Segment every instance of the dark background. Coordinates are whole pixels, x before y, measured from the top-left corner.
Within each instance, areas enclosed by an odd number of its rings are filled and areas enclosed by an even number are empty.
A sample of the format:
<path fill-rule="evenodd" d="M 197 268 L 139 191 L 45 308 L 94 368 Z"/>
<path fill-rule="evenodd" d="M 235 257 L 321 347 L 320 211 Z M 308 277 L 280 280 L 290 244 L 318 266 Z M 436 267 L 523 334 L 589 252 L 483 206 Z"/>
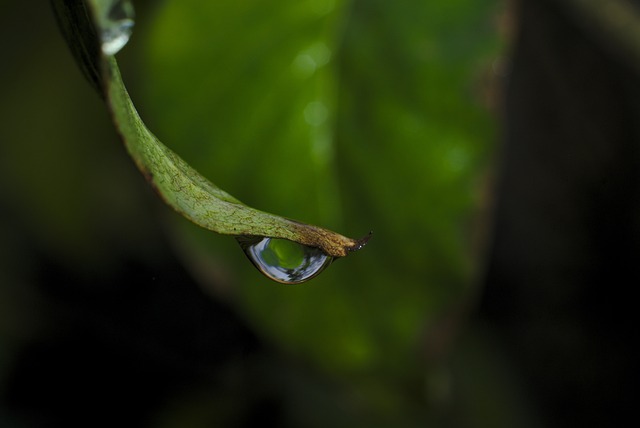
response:
<path fill-rule="evenodd" d="M 589 21 L 572 15 L 555 2 L 531 2 L 522 3 L 520 11 L 520 29 L 513 58 L 513 70 L 506 94 L 505 150 L 496 216 L 495 240 L 488 270 L 481 314 L 493 323 L 530 380 L 536 400 L 550 420 L 558 425 L 605 426 L 623 419 L 632 410 L 632 365 L 638 355 L 631 351 L 634 325 L 632 290 L 640 281 L 638 262 L 640 224 L 638 215 L 640 199 L 639 138 L 640 115 L 638 68 L 633 66 L 633 56 L 619 50 L 599 35 Z"/>

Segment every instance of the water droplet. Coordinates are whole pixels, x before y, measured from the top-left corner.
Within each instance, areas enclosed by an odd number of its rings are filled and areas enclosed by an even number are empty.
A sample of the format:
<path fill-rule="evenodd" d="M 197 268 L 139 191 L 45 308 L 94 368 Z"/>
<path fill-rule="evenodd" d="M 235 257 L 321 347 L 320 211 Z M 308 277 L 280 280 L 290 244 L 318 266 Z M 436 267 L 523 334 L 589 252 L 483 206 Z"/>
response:
<path fill-rule="evenodd" d="M 320 249 L 299 244 L 290 240 L 266 237 L 237 237 L 238 241 L 246 254 L 259 271 L 272 280 L 286 284 L 298 284 L 309 280 L 321 273 L 332 261 L 332 257 L 328 256 Z"/>
<path fill-rule="evenodd" d="M 93 1 L 96 12 L 96 16 L 100 34 L 102 51 L 107 55 L 114 55 L 122 49 L 128 42 L 132 32 L 134 24 L 134 9 L 132 3 L 127 0 L 113 0 L 109 1 Z"/>

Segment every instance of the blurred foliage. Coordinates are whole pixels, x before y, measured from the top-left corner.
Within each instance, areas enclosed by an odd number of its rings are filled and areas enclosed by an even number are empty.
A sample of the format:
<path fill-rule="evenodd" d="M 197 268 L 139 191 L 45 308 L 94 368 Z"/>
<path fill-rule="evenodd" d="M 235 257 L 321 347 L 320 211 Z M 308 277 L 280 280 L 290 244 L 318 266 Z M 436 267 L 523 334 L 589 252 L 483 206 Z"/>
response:
<path fill-rule="evenodd" d="M 340 0 L 206 1 L 137 2 L 139 19 L 131 42 L 119 56 L 125 81 L 144 120 L 159 138 L 220 187 L 254 207 L 356 236 L 375 233 L 365 250 L 337 262 L 309 284 L 289 286 L 271 283 L 254 270 L 233 240 L 197 228 L 162 206 L 148 190 L 118 143 L 99 99 L 81 79 L 50 19 L 20 45 L 7 47 L 4 58 L 18 71 L 5 70 L 4 81 L 13 81 L 0 102 L 0 114 L 14 126 L 1 129 L 0 183 L 2 215 L 21 219 L 24 230 L 2 230 L 0 272 L 0 301 L 18 302 L 32 317 L 0 307 L 3 341 L 7 350 L 46 324 L 48 313 L 38 311 L 39 297 L 19 291 L 35 272 L 21 252 L 23 236 L 47 256 L 93 279 L 117 269 L 123 253 L 154 259 L 159 246 L 154 212 L 166 214 L 167 230 L 186 265 L 207 290 L 230 301 L 259 335 L 301 366 L 294 368 L 271 367 L 274 385 L 282 381 L 292 408 L 299 412 L 291 418 L 311 426 L 413 426 L 436 419 L 424 409 L 465 409 L 458 426 L 482 426 L 477 419 L 505 404 L 516 412 L 518 399 L 500 391 L 505 368 L 494 365 L 483 346 L 467 345 L 452 364 L 477 369 L 463 375 L 457 405 L 450 408 L 452 369 L 441 361 L 473 297 L 479 255 L 474 249 L 481 189 L 493 146 L 494 124 L 485 104 L 485 77 L 501 47 L 496 28 L 499 1 Z M 210 391 L 191 392 L 165 408 L 161 426 L 182 426 L 184 420 L 209 418 L 214 411 L 242 412 L 242 402 Z M 14 26 L 36 13 L 14 5 Z M 486 383 L 497 383 L 481 404 L 472 402 Z M 501 409 L 502 426 L 513 426 L 508 409 Z M 9 351 L 0 350 L 0 367 L 12 358 Z M 18 30 L 5 27 L 6 35 Z M 22 324 L 27 332 L 15 331 Z"/>
<path fill-rule="evenodd" d="M 145 59 L 140 74 L 143 95 L 133 94 L 154 132 L 203 174 L 245 202 L 268 211 L 325 226 L 353 236 L 373 230 L 374 236 L 366 250 L 342 260 L 310 284 L 294 288 L 275 286 L 260 278 L 221 238 L 186 227 L 215 266 L 224 266 L 234 297 L 254 327 L 286 349 L 333 370 L 352 373 L 385 373 L 392 377 L 415 375 L 423 334 L 472 293 L 471 222 L 478 203 L 477 190 L 493 138 L 491 121 L 481 105 L 480 88 L 474 86 L 483 68 L 496 55 L 499 44 L 494 26 L 497 7 L 493 2 L 350 1 L 267 1 L 166 2 L 158 11 L 143 42 Z"/>

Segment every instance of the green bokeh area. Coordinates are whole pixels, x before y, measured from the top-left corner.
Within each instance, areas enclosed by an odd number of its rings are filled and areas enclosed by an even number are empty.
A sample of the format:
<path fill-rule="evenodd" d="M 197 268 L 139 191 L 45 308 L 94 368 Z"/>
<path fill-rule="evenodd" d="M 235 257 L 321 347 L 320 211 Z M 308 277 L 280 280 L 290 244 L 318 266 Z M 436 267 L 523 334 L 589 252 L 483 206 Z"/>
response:
<path fill-rule="evenodd" d="M 492 146 L 494 125 L 481 101 L 479 78 L 499 49 L 495 26 L 496 2 L 452 1 L 232 1 L 207 2 L 184 0 L 165 2 L 137 35 L 142 49 L 141 89 L 132 95 L 149 127 L 168 145 L 212 181 L 250 206 L 332 229 L 355 238 L 373 230 L 373 238 L 363 250 L 335 263 L 311 283 L 286 288 L 262 277 L 222 238 L 181 223 L 181 234 L 216 266 L 224 266 L 233 298 L 245 318 L 263 336 L 286 351 L 334 373 L 358 374 L 377 373 L 402 378 L 422 371 L 417 353 L 426 331 L 473 294 L 472 224 L 479 202 L 477 192 Z"/>

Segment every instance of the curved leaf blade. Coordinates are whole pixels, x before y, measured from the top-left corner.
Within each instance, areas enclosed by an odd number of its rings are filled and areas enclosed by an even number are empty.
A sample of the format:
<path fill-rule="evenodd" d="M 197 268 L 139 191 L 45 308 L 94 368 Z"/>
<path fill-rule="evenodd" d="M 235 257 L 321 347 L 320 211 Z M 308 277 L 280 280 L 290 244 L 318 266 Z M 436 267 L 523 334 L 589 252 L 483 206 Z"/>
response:
<path fill-rule="evenodd" d="M 326 229 L 306 224 L 251 208 L 211 183 L 155 137 L 141 119 L 125 87 L 115 58 L 101 51 L 97 34 L 97 5 L 102 0 L 92 0 L 87 3 L 80 0 L 51 0 L 64 35 L 84 73 L 104 97 L 115 125 L 128 151 L 141 171 L 164 201 L 179 213 L 199 226 L 218 233 L 239 236 L 266 236 L 290 240 L 306 246 L 319 248 L 331 257 L 342 257 L 353 251 L 360 249 L 368 240 L 368 236 L 359 240 L 352 239 Z"/>

